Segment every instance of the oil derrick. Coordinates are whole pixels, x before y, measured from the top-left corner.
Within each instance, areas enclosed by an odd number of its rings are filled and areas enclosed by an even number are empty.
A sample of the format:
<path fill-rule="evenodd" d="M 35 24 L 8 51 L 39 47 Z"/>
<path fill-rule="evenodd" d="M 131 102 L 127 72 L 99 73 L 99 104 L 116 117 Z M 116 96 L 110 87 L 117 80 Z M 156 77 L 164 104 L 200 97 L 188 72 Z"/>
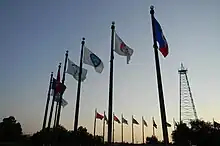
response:
<path fill-rule="evenodd" d="M 187 124 L 192 120 L 198 119 L 196 110 L 192 95 L 191 90 L 189 83 L 189 81 L 187 75 L 187 69 L 185 68 L 184 67 L 182 63 L 181 64 L 181 68 L 178 70 L 180 78 L 180 104 L 180 109 L 179 114 L 180 122 L 186 123 Z"/>

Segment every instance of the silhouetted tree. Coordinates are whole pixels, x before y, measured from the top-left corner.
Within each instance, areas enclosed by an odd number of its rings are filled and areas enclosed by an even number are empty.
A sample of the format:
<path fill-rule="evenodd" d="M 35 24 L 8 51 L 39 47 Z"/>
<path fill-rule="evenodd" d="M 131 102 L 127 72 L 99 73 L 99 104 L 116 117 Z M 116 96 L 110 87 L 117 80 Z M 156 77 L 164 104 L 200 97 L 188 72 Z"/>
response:
<path fill-rule="evenodd" d="M 15 117 L 11 116 L 7 118 L 4 118 L 2 122 L 0 124 L 0 141 L 19 141 L 21 139 L 22 131 L 21 125 L 20 123 L 16 121 Z"/>
<path fill-rule="evenodd" d="M 149 144 L 158 144 L 159 142 L 156 136 L 151 136 L 153 137 L 147 137 L 146 139 L 146 143 Z"/>

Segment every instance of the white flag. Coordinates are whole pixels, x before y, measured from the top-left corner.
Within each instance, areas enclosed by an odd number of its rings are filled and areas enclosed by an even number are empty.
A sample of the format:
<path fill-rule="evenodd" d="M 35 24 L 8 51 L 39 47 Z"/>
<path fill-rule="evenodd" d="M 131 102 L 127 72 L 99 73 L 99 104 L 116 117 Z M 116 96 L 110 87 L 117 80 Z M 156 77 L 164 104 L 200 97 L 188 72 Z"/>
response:
<path fill-rule="evenodd" d="M 64 107 L 69 103 L 64 99 L 62 98 L 61 106 L 62 105 Z M 55 96 L 55 101 L 58 102 L 59 102 L 60 98 L 60 96 Z"/>
<path fill-rule="evenodd" d="M 101 60 L 101 59 L 88 49 L 89 48 L 84 47 L 84 55 L 83 62 L 86 64 L 93 66 L 95 68 L 96 72 L 101 73 L 103 70 L 104 66 L 102 61 Z"/>
<path fill-rule="evenodd" d="M 129 63 L 130 59 L 130 58 L 132 55 L 134 51 L 132 50 L 134 49 L 132 49 L 125 44 L 122 40 L 117 34 L 116 32 L 115 35 L 115 52 L 120 55 L 122 56 L 126 56 L 127 58 L 127 64 Z"/>
<path fill-rule="evenodd" d="M 66 72 L 71 75 L 78 81 L 79 79 L 79 73 L 80 67 L 75 64 L 68 58 L 68 67 Z M 86 69 L 82 68 L 81 79 L 81 81 L 84 81 L 86 79 L 87 71 Z"/>

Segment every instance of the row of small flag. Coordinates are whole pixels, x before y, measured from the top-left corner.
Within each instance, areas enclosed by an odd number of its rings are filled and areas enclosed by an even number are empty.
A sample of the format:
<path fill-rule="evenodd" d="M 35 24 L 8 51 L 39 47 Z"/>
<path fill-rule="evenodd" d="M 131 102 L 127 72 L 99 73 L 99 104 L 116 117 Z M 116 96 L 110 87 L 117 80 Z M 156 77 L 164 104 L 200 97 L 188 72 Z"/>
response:
<path fill-rule="evenodd" d="M 113 116 L 113 121 L 114 121 L 120 124 L 120 123 L 123 124 L 127 124 L 128 126 L 128 120 L 123 117 L 123 115 L 121 115 L 121 122 L 119 119 L 114 113 Z M 96 111 L 95 112 L 95 118 L 100 120 L 104 120 L 103 119 L 108 123 L 108 120 L 105 114 L 105 111 L 103 115 L 99 113 Z M 139 123 L 132 115 L 132 122 L 130 123 L 134 124 L 139 125 Z M 152 118 L 153 122 L 153 127 L 157 129 L 157 125 L 154 119 L 155 118 Z M 143 117 L 142 118 L 143 125 L 147 127 L 148 125 L 146 121 L 145 121 Z M 167 127 L 171 127 L 171 123 L 170 125 L 167 121 Z"/>

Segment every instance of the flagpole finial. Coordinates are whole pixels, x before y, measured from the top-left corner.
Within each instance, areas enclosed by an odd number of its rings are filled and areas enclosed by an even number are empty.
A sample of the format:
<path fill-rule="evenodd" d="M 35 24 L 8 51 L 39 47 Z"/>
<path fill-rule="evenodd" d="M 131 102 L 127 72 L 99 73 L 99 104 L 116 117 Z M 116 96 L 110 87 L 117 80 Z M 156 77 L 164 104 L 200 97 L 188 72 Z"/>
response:
<path fill-rule="evenodd" d="M 85 43 L 85 37 L 83 37 L 82 40 L 81 44 L 84 45 Z"/>
<path fill-rule="evenodd" d="M 112 21 L 111 29 L 115 29 L 115 23 L 116 22 Z"/>
<path fill-rule="evenodd" d="M 60 67 L 62 63 L 59 63 L 59 65 Z"/>
<path fill-rule="evenodd" d="M 150 7 L 150 14 L 154 14 L 154 6 L 152 4 Z"/>
<path fill-rule="evenodd" d="M 66 50 L 66 54 L 68 54 L 68 52 L 70 51 Z"/>

